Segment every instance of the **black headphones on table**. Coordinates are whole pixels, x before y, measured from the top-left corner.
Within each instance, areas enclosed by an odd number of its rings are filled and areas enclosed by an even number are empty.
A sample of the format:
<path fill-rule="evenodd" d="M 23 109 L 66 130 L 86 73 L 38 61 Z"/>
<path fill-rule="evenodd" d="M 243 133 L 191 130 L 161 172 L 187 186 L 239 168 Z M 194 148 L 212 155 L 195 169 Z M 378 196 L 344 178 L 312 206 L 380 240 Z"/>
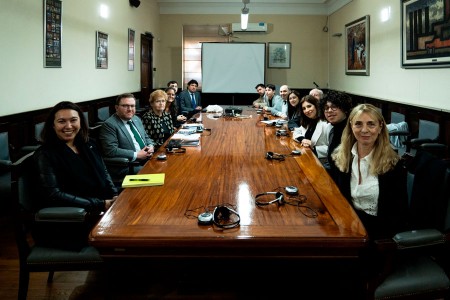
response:
<path fill-rule="evenodd" d="M 240 217 L 238 213 L 233 209 L 227 206 L 223 205 L 220 205 L 215 207 L 212 218 L 212 223 L 219 228 L 228 229 L 234 228 L 240 225 Z"/>
<path fill-rule="evenodd" d="M 269 160 L 278 160 L 282 161 L 285 160 L 285 155 L 277 153 L 271 152 L 273 151 L 269 151 L 267 152 L 266 153 L 265 158 Z"/>
<path fill-rule="evenodd" d="M 257 194 L 255 198 L 255 204 L 258 206 L 264 206 L 276 203 L 279 205 L 284 205 L 285 203 L 284 197 L 283 193 L 279 192 L 264 192 L 266 193 Z M 268 201 L 258 201 L 258 198 L 266 195 L 275 195 L 275 199 Z"/>
<path fill-rule="evenodd" d="M 178 154 L 182 154 L 186 152 L 186 148 L 181 148 L 183 147 L 178 148 L 170 147 L 172 146 L 168 146 L 166 147 L 166 151 L 167 153 Z"/>

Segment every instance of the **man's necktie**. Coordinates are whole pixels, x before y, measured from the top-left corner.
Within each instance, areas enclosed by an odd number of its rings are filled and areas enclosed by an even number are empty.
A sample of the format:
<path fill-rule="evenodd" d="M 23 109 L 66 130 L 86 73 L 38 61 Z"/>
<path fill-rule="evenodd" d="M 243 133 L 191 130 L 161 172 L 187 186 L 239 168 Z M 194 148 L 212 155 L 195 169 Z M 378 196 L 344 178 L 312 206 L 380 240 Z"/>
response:
<path fill-rule="evenodd" d="M 128 121 L 128 123 L 133 134 L 136 140 L 141 148 L 142 150 L 145 146 L 145 145 L 137 130 L 132 122 L 133 121 Z"/>
<path fill-rule="evenodd" d="M 192 108 L 195 108 L 196 107 L 196 103 L 195 98 L 193 93 L 191 93 L 191 98 Z"/>

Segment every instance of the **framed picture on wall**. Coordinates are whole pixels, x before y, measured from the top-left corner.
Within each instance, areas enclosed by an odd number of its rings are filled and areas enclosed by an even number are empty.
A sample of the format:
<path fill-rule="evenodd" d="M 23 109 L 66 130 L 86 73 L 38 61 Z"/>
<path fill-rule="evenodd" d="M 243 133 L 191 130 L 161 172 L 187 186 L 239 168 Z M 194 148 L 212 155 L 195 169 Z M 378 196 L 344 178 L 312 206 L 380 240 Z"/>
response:
<path fill-rule="evenodd" d="M 450 9 L 442 4 L 443 0 L 402 0 L 401 3 L 401 63 L 402 68 L 427 68 L 450 67 L 450 37 L 448 33 L 448 29 L 450 25 L 445 9 Z"/>
<path fill-rule="evenodd" d="M 132 29 L 128 29 L 128 69 L 129 71 L 133 71 L 134 70 L 135 50 L 135 31 Z"/>
<path fill-rule="evenodd" d="M 283 43 L 269 42 L 268 45 L 268 68 L 291 68 L 291 43 Z"/>
<path fill-rule="evenodd" d="M 370 47 L 369 38 L 370 33 L 369 28 L 369 23 L 370 19 L 368 14 L 365 16 L 345 25 L 346 48 L 345 55 L 345 73 L 348 75 L 362 75 L 369 76 Z"/>
<path fill-rule="evenodd" d="M 44 0 L 44 63 L 44 67 L 49 68 L 60 68 L 62 65 L 61 47 L 62 33 L 62 2 L 59 0 Z"/>
<path fill-rule="evenodd" d="M 96 68 L 99 69 L 107 69 L 108 67 L 108 35 L 109 34 L 98 31 L 96 31 Z"/>

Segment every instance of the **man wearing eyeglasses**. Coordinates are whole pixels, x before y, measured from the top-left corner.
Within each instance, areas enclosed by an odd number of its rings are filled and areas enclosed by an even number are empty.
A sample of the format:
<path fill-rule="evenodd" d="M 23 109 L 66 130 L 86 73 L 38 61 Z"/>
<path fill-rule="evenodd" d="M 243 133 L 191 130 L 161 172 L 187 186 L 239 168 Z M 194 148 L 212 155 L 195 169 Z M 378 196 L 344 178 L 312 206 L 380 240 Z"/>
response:
<path fill-rule="evenodd" d="M 99 136 L 102 152 L 104 157 L 117 158 L 125 158 L 131 161 L 140 161 L 142 164 L 153 155 L 154 149 L 154 142 L 147 134 L 140 118 L 135 115 L 136 111 L 136 100 L 133 94 L 126 93 L 118 96 L 115 105 L 116 113 L 111 116 L 103 123 Z M 113 177 L 121 177 L 127 175 L 129 171 L 128 167 L 119 167 L 109 170 Z M 142 167 L 135 167 L 136 174 Z"/>
<path fill-rule="evenodd" d="M 333 175 L 337 169 L 333 161 L 332 160 L 331 155 L 335 148 L 339 146 L 341 142 L 341 138 L 342 134 L 347 122 L 348 117 L 352 107 L 352 100 L 350 96 L 344 93 L 336 91 L 330 90 L 321 102 L 322 107 L 325 117 L 329 123 L 330 129 L 328 150 L 327 157 L 327 162 L 323 165 L 328 171 L 331 177 L 335 177 Z"/>

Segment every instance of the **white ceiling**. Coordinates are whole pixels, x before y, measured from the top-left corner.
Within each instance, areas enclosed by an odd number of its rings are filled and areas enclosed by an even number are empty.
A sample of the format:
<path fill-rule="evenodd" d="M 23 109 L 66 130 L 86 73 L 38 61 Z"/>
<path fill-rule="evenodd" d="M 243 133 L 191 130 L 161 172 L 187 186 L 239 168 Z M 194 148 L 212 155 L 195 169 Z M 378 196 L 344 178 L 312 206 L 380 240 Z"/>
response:
<path fill-rule="evenodd" d="M 251 0 L 247 6 L 250 10 L 250 14 L 272 14 L 295 15 L 329 15 L 353 0 Z M 160 14 L 235 14 L 240 12 L 244 5 L 242 0 L 157 0 L 160 10 Z"/>

